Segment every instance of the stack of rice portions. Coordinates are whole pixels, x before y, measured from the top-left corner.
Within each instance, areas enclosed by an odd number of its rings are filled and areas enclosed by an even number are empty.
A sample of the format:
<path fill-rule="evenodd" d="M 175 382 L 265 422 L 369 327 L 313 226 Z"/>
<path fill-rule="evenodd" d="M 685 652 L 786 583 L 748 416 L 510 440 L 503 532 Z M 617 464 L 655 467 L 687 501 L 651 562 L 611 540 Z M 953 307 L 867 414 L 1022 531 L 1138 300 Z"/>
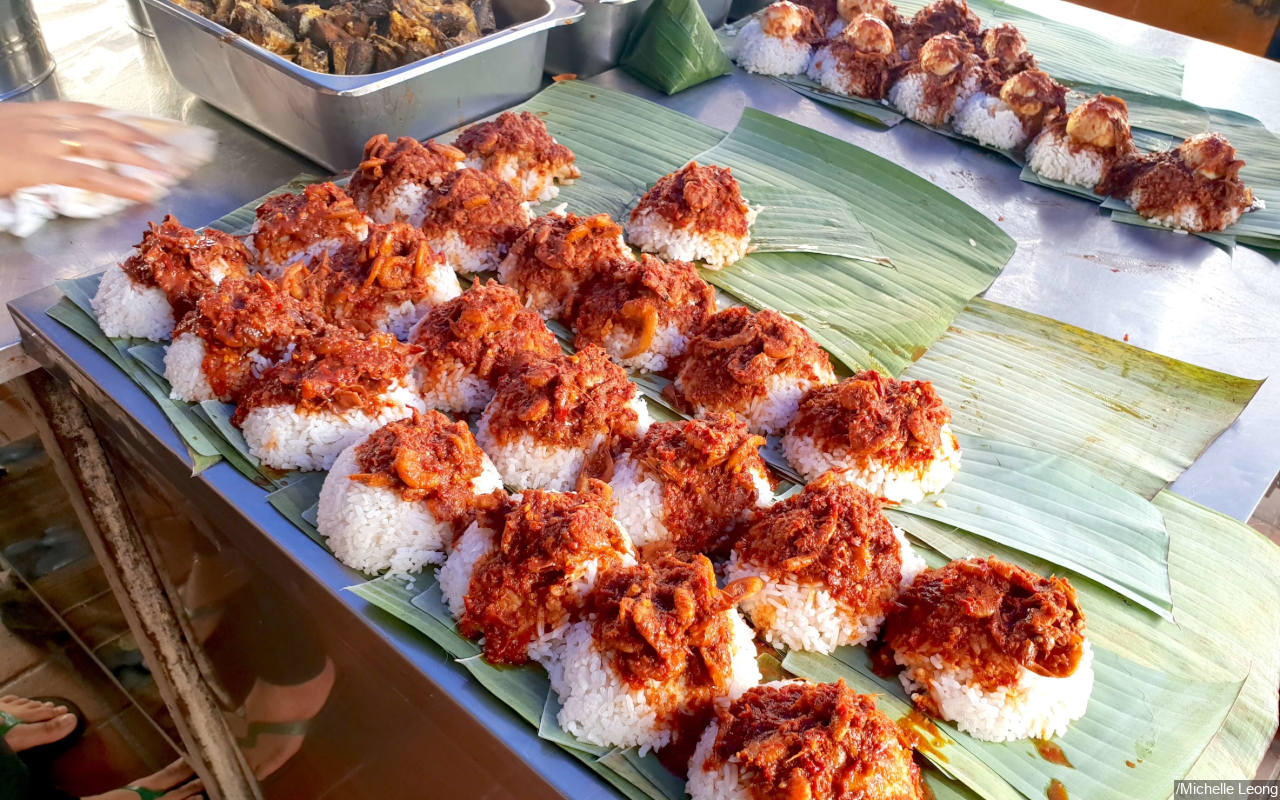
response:
<path fill-rule="evenodd" d="M 886 97 L 894 75 L 901 62 L 890 26 L 877 17 L 867 13 L 855 18 L 815 53 L 807 74 L 827 89 L 842 94 L 880 100 Z"/>
<path fill-rule="evenodd" d="M 125 261 L 108 268 L 102 276 L 92 304 L 99 326 L 106 336 L 120 338 L 143 338 L 157 341 L 169 338 L 176 323 L 192 310 L 202 296 L 227 278 L 245 277 L 248 273 L 249 253 L 239 240 L 214 229 L 198 233 L 182 225 L 170 214 L 158 225 L 153 222 Z"/>
<path fill-rule="evenodd" d="M 477 519 L 454 545 L 439 575 L 442 594 L 463 635 L 483 638 L 485 657 L 492 663 L 520 664 L 532 660 L 550 664 L 553 650 L 561 646 L 572 622 L 580 617 L 600 575 L 616 567 L 636 564 L 631 543 L 612 516 L 612 503 L 607 485 L 589 481 L 583 491 L 561 493 L 529 490 L 509 498 L 494 496 L 496 502 L 478 510 Z"/>
<path fill-rule="evenodd" d="M 446 176 L 426 204 L 421 228 L 431 248 L 441 254 L 452 268 L 463 273 L 473 273 L 496 268 L 517 238 L 528 226 L 532 218 L 528 205 L 511 185 L 489 173 L 470 169 L 460 169 Z"/>
<path fill-rule="evenodd" d="M 738 64 L 746 71 L 766 75 L 802 74 L 808 66 L 814 43 L 824 39 L 825 33 L 811 10 L 788 0 L 776 0 L 751 19 L 738 34 L 735 57 Z"/>
<path fill-rule="evenodd" d="M 1094 190 L 1102 181 L 1111 166 L 1120 160 L 1138 153 L 1129 127 L 1127 106 L 1121 98 L 1099 94 L 1076 106 L 1065 116 L 1052 120 L 1028 147 L 1026 153 L 1029 167 L 1041 177 Z"/>
<path fill-rule="evenodd" d="M 410 137 L 400 137 L 393 145 L 384 133 L 371 138 L 365 147 L 363 158 L 346 189 L 356 204 L 373 222 L 384 224 L 403 222 L 415 227 L 422 225 L 427 204 L 433 192 L 449 174 L 464 166 L 465 154 L 457 148 L 430 140 L 424 143 Z"/>
<path fill-rule="evenodd" d="M 295 263 L 311 264 L 317 262 L 324 253 L 332 254 L 345 245 L 363 241 L 368 235 L 369 221 L 347 194 L 332 182 L 308 185 L 301 193 L 276 195 L 265 201 L 256 211 L 256 219 L 249 236 L 256 259 L 256 269 L 270 278 L 278 278 Z"/>
<path fill-rule="evenodd" d="M 891 718 L 877 709 L 874 696 L 856 694 L 841 681 L 834 684 L 813 684 L 801 681 L 776 681 L 753 687 L 731 703 L 718 705 L 715 717 L 702 736 L 689 763 L 688 792 L 693 800 L 762 800 L 766 798 L 856 798 L 860 800 L 922 800 L 933 795 L 926 789 L 908 737 Z"/>
<path fill-rule="evenodd" d="M 766 308 L 756 313 L 738 305 L 712 315 L 692 340 L 672 386 L 679 400 L 700 418 L 714 412 L 731 412 L 743 417 L 753 432 L 768 435 L 782 430 L 795 414 L 801 397 L 812 388 L 835 382 L 835 375 L 828 356 L 802 327 L 787 317 Z"/>
<path fill-rule="evenodd" d="M 705 419 L 654 423 L 639 441 L 615 461 L 611 482 L 618 507 L 617 515 L 637 547 L 657 545 L 710 555 L 725 555 L 738 528 L 756 509 L 769 506 L 773 498 L 767 467 L 758 450 L 765 440 L 748 432 L 746 424 L 731 414 L 712 414 Z"/>
<path fill-rule="evenodd" d="M 259 377 L 266 368 L 289 356 L 295 343 L 325 329 L 324 320 L 310 304 L 300 301 L 260 274 L 246 278 L 231 278 L 203 294 L 193 310 L 184 317 L 175 329 L 172 343 L 167 347 L 164 362 L 166 379 L 170 384 L 172 397 L 190 402 L 217 399 L 224 402 L 236 402 L 251 381 Z"/>
<path fill-rule="evenodd" d="M 319 496 L 318 530 L 341 562 L 362 572 L 404 574 L 416 572 L 426 565 L 442 562 L 455 534 L 461 534 L 474 517 L 477 498 L 501 490 L 501 480 L 491 462 L 476 443 L 465 422 L 453 422 L 435 410 L 422 413 L 414 410 L 411 416 L 387 424 L 343 450 L 327 474 Z"/>
<path fill-rule="evenodd" d="M 527 361 L 555 356 L 561 352 L 558 342 L 538 313 L 523 306 L 513 290 L 491 280 L 484 284 L 477 282 L 460 296 L 433 308 L 412 331 L 411 340 L 430 356 L 422 358 L 417 369 L 419 387 L 425 403 L 430 407 L 460 413 L 480 412 L 492 399 L 495 387 Z"/>
<path fill-rule="evenodd" d="M 913 502 L 944 488 L 956 474 L 961 459 L 958 443 L 950 428 L 950 412 L 928 381 L 898 381 L 869 369 L 833 385 L 813 389 L 803 397 L 783 439 L 783 450 L 792 467 L 810 481 L 829 470 L 836 470 L 840 477 L 889 502 Z"/>
<path fill-rule="evenodd" d="M 332 324 L 362 332 L 385 331 L 405 340 L 410 330 L 431 307 L 458 296 L 462 291 L 455 273 L 428 245 L 422 233 L 405 223 L 372 224 L 366 241 L 346 244 L 332 255 L 324 253 L 317 265 L 295 264 L 280 281 L 295 296 L 305 298 L 323 313 Z"/>
<path fill-rule="evenodd" d="M 628 258 L 613 259 L 598 267 L 571 297 L 563 312 L 563 319 L 576 333 L 575 345 L 580 348 L 592 344 L 602 346 L 623 368 L 660 373 L 686 352 L 689 338 L 715 310 L 715 291 L 698 274 L 696 268 L 688 262 L 667 262 L 644 253 L 639 260 Z"/>
<path fill-rule="evenodd" d="M 746 255 L 749 244 L 749 229 L 759 211 L 748 204 L 730 169 L 713 165 L 703 166 L 694 161 L 675 172 L 662 177 L 640 200 L 630 215 L 626 230 L 627 240 L 644 251 L 675 260 L 688 261 L 702 260 L 710 268 L 719 269 L 732 264 Z"/>
<path fill-rule="evenodd" d="M 623 238 L 623 228 L 604 213 L 588 217 L 554 212 L 534 219 L 529 227 L 515 242 L 498 268 L 499 279 L 517 292 L 525 304 L 548 319 L 561 315 L 572 293 L 602 265 L 633 257 Z"/>
<path fill-rule="evenodd" d="M 940 126 L 950 121 L 961 104 L 980 89 L 983 77 L 982 62 L 974 52 L 972 45 L 964 36 L 946 33 L 935 36 L 922 45 L 915 59 L 902 76 L 890 89 L 888 97 L 893 106 L 911 119 L 926 125 Z"/>
<path fill-rule="evenodd" d="M 241 428 L 250 452 L 265 465 L 277 469 L 327 470 L 344 448 L 389 422 L 410 415 L 414 409 L 423 410 L 422 401 L 409 385 L 417 350 L 382 332 L 363 337 L 347 330 L 329 328 L 326 332 L 298 343 L 289 359 L 267 369 L 243 394 L 232 421 Z"/>
<path fill-rule="evenodd" d="M 506 484 L 514 488 L 538 488 L 563 491 L 574 485 L 589 455 L 606 456 L 634 437 L 643 435 L 650 423 L 647 405 L 621 368 L 612 362 L 600 347 L 589 346 L 572 355 L 558 355 L 529 362 L 502 381 L 478 422 L 477 439 L 496 465 Z"/>
<path fill-rule="evenodd" d="M 744 600 L 741 606 L 758 632 L 774 646 L 829 653 L 839 646 L 864 644 L 873 639 L 896 596 L 925 566 L 902 535 L 884 516 L 876 499 L 829 472 L 794 494 L 760 513 L 736 543 L 725 574 L 728 580 L 755 577 L 764 582 L 762 591 Z"/>
<path fill-rule="evenodd" d="M 561 704 L 558 720 L 562 728 L 583 741 L 603 746 L 638 746 L 642 754 L 670 743 L 680 718 L 707 718 L 718 698 L 734 698 L 761 680 L 752 633 L 733 608 L 753 587 L 750 582 L 730 584 L 720 591 L 711 562 L 702 555 L 679 556 L 667 553 L 631 566 L 617 566 L 602 572 L 588 600 L 585 618 L 570 625 L 561 646 L 554 647 L 545 664 Z"/>
<path fill-rule="evenodd" d="M 928 714 L 954 722 L 959 729 L 985 741 L 1005 741 L 1028 738 L 1051 738 L 1065 732 L 1071 722 L 1085 714 L 1093 684 L 1092 649 L 1085 635 L 1085 620 L 1072 585 L 1061 577 L 1044 578 L 1018 566 L 992 558 L 954 561 L 941 568 L 923 570 L 900 597 L 884 623 L 882 642 L 904 669 L 899 678 L 917 706 Z"/>
<path fill-rule="evenodd" d="M 466 153 L 466 167 L 490 172 L 512 185 L 524 200 L 536 202 L 551 200 L 560 193 L 556 183 L 570 183 L 581 175 L 574 163 L 575 157 L 571 150 L 558 142 L 550 135 L 543 120 L 531 112 L 504 112 L 493 120 L 475 124 L 463 131 L 455 142 L 455 146 Z"/>

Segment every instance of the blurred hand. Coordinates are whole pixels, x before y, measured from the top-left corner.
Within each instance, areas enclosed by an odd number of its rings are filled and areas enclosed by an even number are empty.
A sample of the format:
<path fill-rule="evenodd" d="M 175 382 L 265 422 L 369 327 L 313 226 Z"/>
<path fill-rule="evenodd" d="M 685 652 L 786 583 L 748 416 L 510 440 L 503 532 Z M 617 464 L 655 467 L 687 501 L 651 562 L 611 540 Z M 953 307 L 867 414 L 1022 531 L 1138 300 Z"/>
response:
<path fill-rule="evenodd" d="M 0 150 L 0 197 L 8 196 L 18 189 L 43 184 L 56 184 L 89 190 L 141 202 L 150 201 L 158 195 L 158 189 L 148 183 L 116 174 L 109 170 L 71 160 L 77 158 L 126 164 L 168 173 L 170 167 L 144 156 L 138 145 L 159 145 L 161 141 L 135 127 L 102 116 L 103 108 L 92 104 L 69 102 L 50 102 L 32 103 L 0 102 L 0 127 L 5 139 L 5 147 Z"/>

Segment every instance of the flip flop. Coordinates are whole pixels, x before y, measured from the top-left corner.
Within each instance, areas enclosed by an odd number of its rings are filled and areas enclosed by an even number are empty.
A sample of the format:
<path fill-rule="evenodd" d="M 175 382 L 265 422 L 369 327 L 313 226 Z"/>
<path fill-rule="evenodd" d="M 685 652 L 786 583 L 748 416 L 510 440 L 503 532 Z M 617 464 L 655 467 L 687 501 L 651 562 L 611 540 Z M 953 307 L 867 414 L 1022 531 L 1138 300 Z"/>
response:
<path fill-rule="evenodd" d="M 254 748 L 260 736 L 264 734 L 286 736 L 305 736 L 312 720 L 300 720 L 302 721 L 279 722 L 249 722 L 245 737 L 236 738 L 237 744 L 244 750 Z"/>
<path fill-rule="evenodd" d="M 47 760 L 66 751 L 82 736 L 87 726 L 86 718 L 80 708 L 74 703 L 66 698 L 54 696 L 40 696 L 27 699 L 40 702 L 50 702 L 57 706 L 63 707 L 76 718 L 76 725 L 67 735 L 56 741 L 23 750 L 19 755 L 25 760 Z M 30 724 L 5 711 L 0 711 L 0 738 L 19 725 Z"/>
<path fill-rule="evenodd" d="M 158 800 L 170 791 L 170 789 L 162 790 L 154 790 L 143 787 L 133 786 L 124 787 L 123 791 L 130 791 L 135 793 L 139 796 L 140 800 Z"/>

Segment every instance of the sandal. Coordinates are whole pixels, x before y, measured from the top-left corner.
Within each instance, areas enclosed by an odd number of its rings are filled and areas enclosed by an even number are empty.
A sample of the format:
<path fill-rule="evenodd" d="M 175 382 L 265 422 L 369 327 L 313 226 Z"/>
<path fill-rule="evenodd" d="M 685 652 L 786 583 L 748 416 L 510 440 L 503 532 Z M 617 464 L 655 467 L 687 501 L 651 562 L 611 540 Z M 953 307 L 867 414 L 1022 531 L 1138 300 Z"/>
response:
<path fill-rule="evenodd" d="M 76 718 L 76 725 L 67 735 L 53 742 L 29 748 L 21 752 L 21 757 L 25 760 L 47 760 L 61 754 L 71 747 L 83 734 L 87 726 L 87 721 L 81 709 L 74 703 L 66 698 L 54 696 L 40 696 L 26 699 L 39 702 L 50 702 L 57 706 L 63 707 Z M 17 726 L 28 723 L 8 712 L 0 710 L 0 739 Z"/>
<path fill-rule="evenodd" d="M 172 789 L 160 790 L 154 790 L 143 787 L 135 786 L 129 786 L 122 789 L 125 791 L 130 791 L 135 793 L 139 796 L 140 800 L 159 800 Z"/>
<path fill-rule="evenodd" d="M 245 736 L 236 739 L 237 744 L 244 750 L 252 749 L 256 745 L 259 738 L 262 734 L 272 735 L 305 737 L 312 720 L 301 720 L 286 722 L 255 722 L 249 723 Z"/>

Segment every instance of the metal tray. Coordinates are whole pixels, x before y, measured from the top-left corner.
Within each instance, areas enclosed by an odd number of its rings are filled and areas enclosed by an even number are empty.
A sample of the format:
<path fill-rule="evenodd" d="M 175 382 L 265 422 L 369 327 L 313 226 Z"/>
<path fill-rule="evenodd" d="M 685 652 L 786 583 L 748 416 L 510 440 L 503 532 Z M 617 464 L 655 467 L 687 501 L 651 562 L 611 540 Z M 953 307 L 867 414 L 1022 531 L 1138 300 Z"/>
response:
<path fill-rule="evenodd" d="M 541 87 L 548 29 L 573 22 L 582 16 L 581 6 L 573 0 L 495 0 L 495 13 L 500 30 L 476 41 L 396 69 L 368 75 L 332 75 L 310 71 L 260 47 L 208 19 L 163 0 L 144 0 L 156 38 L 175 79 L 193 94 L 333 171 L 349 168 L 358 163 L 364 143 L 375 133 L 428 137 L 525 100 Z"/>
<path fill-rule="evenodd" d="M 581 78 L 591 77 L 616 66 L 629 35 L 654 0 L 581 0 L 585 16 L 577 24 L 552 30 L 549 35 L 545 69 L 550 74 L 571 73 Z M 720 27 L 727 18 L 732 0 L 698 0 L 712 28 Z M 750 0 L 763 5 L 766 0 Z"/>

